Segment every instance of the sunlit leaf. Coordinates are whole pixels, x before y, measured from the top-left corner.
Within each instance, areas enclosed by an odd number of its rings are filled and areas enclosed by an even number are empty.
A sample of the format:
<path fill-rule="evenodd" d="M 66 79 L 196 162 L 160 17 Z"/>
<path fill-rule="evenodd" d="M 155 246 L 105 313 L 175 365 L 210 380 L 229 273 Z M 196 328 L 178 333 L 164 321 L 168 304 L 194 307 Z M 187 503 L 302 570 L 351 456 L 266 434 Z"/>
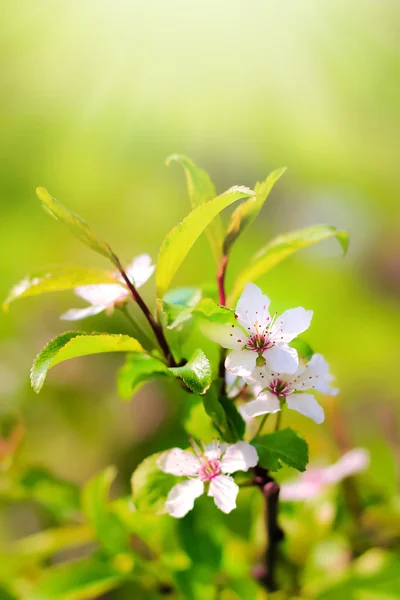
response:
<path fill-rule="evenodd" d="M 39 353 L 34 362 L 31 371 L 31 383 L 34 390 L 38 393 L 43 385 L 47 375 L 48 370 L 55 365 L 72 358 L 88 355 L 110 352 L 142 352 L 144 351 L 140 343 L 135 339 L 127 335 L 115 334 L 93 333 L 78 332 L 76 331 L 63 333 L 54 339 Z"/>
<path fill-rule="evenodd" d="M 311 359 L 314 353 L 314 351 L 309 344 L 305 340 L 300 337 L 297 337 L 289 343 L 289 345 L 297 350 L 298 354 L 301 358 L 306 359 L 307 361 Z"/>
<path fill-rule="evenodd" d="M 230 224 L 223 245 L 223 253 L 227 256 L 234 242 L 243 231 L 247 227 L 254 221 L 273 187 L 287 169 L 284 167 L 271 172 L 265 180 L 256 184 L 254 188 L 256 196 L 251 198 L 236 208 L 232 215 Z"/>
<path fill-rule="evenodd" d="M 211 419 L 214 426 L 224 440 L 230 443 L 234 443 L 240 439 L 236 427 L 237 427 L 236 418 L 231 411 L 231 407 L 224 406 L 224 404 L 226 399 L 218 397 L 217 386 L 218 382 L 214 383 L 203 397 L 204 409 Z"/>
<path fill-rule="evenodd" d="M 83 510 L 94 529 L 97 537 L 103 547 L 109 554 L 114 555 L 125 552 L 130 552 L 130 548 L 128 540 L 128 534 L 118 516 L 111 511 L 109 505 L 109 492 L 116 475 L 116 468 L 110 467 L 90 480 L 86 485 L 83 491 L 82 498 Z"/>
<path fill-rule="evenodd" d="M 98 284 L 116 283 L 116 279 L 112 272 L 100 269 L 90 268 L 86 268 L 75 266 L 61 266 L 59 267 L 54 267 L 36 274 L 26 277 L 18 283 L 14 285 L 3 304 L 3 310 L 7 310 L 10 303 L 17 299 L 32 296 L 36 296 L 44 293 L 68 290 L 73 289 L 79 286 Z M 121 286 L 123 284 L 118 281 Z"/>
<path fill-rule="evenodd" d="M 119 395 L 122 399 L 127 400 L 131 398 L 140 388 L 146 382 L 158 376 L 170 374 L 168 368 L 163 362 L 148 354 L 140 353 L 132 353 L 127 358 L 125 363 L 119 371 L 117 381 L 117 387 Z"/>
<path fill-rule="evenodd" d="M 267 434 L 255 439 L 252 443 L 258 452 L 259 460 L 259 464 L 263 467 L 271 471 L 275 471 L 280 469 L 283 463 L 300 471 L 304 471 L 308 462 L 308 446 L 305 440 L 290 428 L 287 428 L 282 430 Z"/>
<path fill-rule="evenodd" d="M 261 250 L 256 254 L 248 266 L 244 268 L 237 278 L 231 295 L 229 301 L 230 305 L 238 297 L 247 283 L 254 282 L 272 268 L 299 250 L 332 237 L 336 238 L 345 253 L 347 252 L 349 241 L 347 232 L 337 230 L 335 227 L 324 225 L 313 225 L 313 226 L 277 236 L 272 240 Z"/>
<path fill-rule="evenodd" d="M 182 367 L 171 368 L 168 370 L 176 376 L 181 378 L 189 389 L 196 394 L 204 394 L 209 388 L 211 384 L 212 369 L 209 360 L 201 349 L 197 349 L 194 353 L 189 361 Z"/>
<path fill-rule="evenodd" d="M 199 205 L 179 224 L 169 232 L 163 243 L 159 253 L 156 274 L 157 293 L 159 298 L 163 297 L 176 273 L 183 261 L 198 238 L 205 229 L 220 212 L 231 204 L 245 197 L 252 195 L 253 191 L 245 187 L 236 186 L 230 189 L 223 194 L 203 204 Z"/>
<path fill-rule="evenodd" d="M 37 195 L 46 211 L 57 220 L 61 222 L 68 227 L 75 236 L 82 242 L 93 250 L 108 258 L 114 263 L 115 259 L 110 247 L 103 241 L 97 237 L 85 221 L 80 217 L 71 211 L 65 206 L 50 195 L 48 191 L 42 187 L 38 187 L 36 191 Z"/>
<path fill-rule="evenodd" d="M 191 405 L 188 411 L 188 413 L 183 423 L 185 430 L 189 435 L 192 435 L 196 438 L 202 440 L 210 440 L 218 437 L 219 433 L 213 425 L 210 416 L 206 413 L 203 401 L 196 401 L 198 402 L 191 401 Z M 194 395 L 191 400 L 197 399 Z"/>
<path fill-rule="evenodd" d="M 60 565 L 44 570 L 29 592 L 24 595 L 24 600 L 91 600 L 99 597 L 109 591 L 118 587 L 127 577 L 109 564 L 94 557 Z"/>
<path fill-rule="evenodd" d="M 133 504 L 137 510 L 155 514 L 162 514 L 166 513 L 165 504 L 169 492 L 172 488 L 179 480 L 172 475 L 165 473 L 158 467 L 157 462 L 162 453 L 158 453 L 150 456 L 140 463 L 134 472 L 131 479 Z"/>
<path fill-rule="evenodd" d="M 167 166 L 173 161 L 178 162 L 183 168 L 185 173 L 190 201 L 193 208 L 216 197 L 216 189 L 209 176 L 203 169 L 196 167 L 192 160 L 183 155 L 174 154 L 167 158 Z M 217 215 L 207 228 L 206 233 L 215 256 L 217 262 L 221 256 L 221 252 L 223 237 L 223 229 L 220 217 Z"/>
<path fill-rule="evenodd" d="M 195 310 L 198 315 L 213 323 L 228 324 L 235 324 L 235 314 L 234 310 L 218 304 L 210 298 L 204 298 L 196 305 Z"/>
<path fill-rule="evenodd" d="M 223 408 L 224 409 L 230 431 L 236 441 L 243 439 L 245 433 L 246 425 L 244 420 L 233 401 L 229 398 L 223 396 L 218 399 Z"/>

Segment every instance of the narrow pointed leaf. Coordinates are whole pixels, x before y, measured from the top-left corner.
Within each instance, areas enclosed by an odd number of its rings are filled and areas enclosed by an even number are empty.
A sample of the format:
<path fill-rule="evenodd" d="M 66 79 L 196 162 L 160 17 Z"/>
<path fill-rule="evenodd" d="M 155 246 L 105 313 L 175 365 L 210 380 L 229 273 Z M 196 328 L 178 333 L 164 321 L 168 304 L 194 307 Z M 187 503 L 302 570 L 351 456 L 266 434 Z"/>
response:
<path fill-rule="evenodd" d="M 337 240 L 345 254 L 347 251 L 349 243 L 348 233 L 341 231 L 332 226 L 322 225 L 313 225 L 313 226 L 277 236 L 255 255 L 250 264 L 241 272 L 236 281 L 230 298 L 228 303 L 233 303 L 235 299 L 239 296 L 247 283 L 255 281 L 272 268 L 301 249 L 333 237 Z"/>
<path fill-rule="evenodd" d="M 118 392 L 120 397 L 125 400 L 129 400 L 140 388 L 144 383 L 160 376 L 170 375 L 169 369 L 163 362 L 148 354 L 140 353 L 132 353 L 127 358 L 125 363 L 121 368 L 118 374 L 117 383 Z"/>
<path fill-rule="evenodd" d="M 144 352 L 140 343 L 135 339 L 129 336 L 118 334 L 88 333 L 76 331 L 63 333 L 54 339 L 39 353 L 34 362 L 31 371 L 31 383 L 34 390 L 38 393 L 43 385 L 47 375 L 48 370 L 55 365 L 69 359 L 86 355 L 110 352 Z"/>
<path fill-rule="evenodd" d="M 308 460 L 308 446 L 306 441 L 290 428 L 286 428 L 260 437 L 252 441 L 252 445 L 256 448 L 259 458 L 259 464 L 263 467 L 271 471 L 279 470 L 282 466 L 282 463 L 301 471 L 305 471 Z"/>
<path fill-rule="evenodd" d="M 116 279 L 112 272 L 100 269 L 92 268 L 86 268 L 75 266 L 59 266 L 61 267 L 52 268 L 30 276 L 26 277 L 18 283 L 14 285 L 3 304 L 3 310 L 7 310 L 10 303 L 17 299 L 31 296 L 35 296 L 50 292 L 69 290 L 80 286 L 111 283 L 112 284 L 118 283 L 123 285 L 120 281 Z"/>
<path fill-rule="evenodd" d="M 254 190 L 256 195 L 245 202 L 235 209 L 232 215 L 230 224 L 223 245 L 223 250 L 224 256 L 228 254 L 234 242 L 243 231 L 247 227 L 255 220 L 274 185 L 286 170 L 286 167 L 272 171 L 263 182 L 259 182 L 255 185 Z"/>
<path fill-rule="evenodd" d="M 182 367 L 170 368 L 169 371 L 183 380 L 187 387 L 195 394 L 205 394 L 211 384 L 212 371 L 210 363 L 203 351 L 199 349 L 194 352 L 194 353 L 190 360 Z"/>
<path fill-rule="evenodd" d="M 37 195 L 46 211 L 57 220 L 61 222 L 68 227 L 73 234 L 83 243 L 93 250 L 99 253 L 114 262 L 114 256 L 109 246 L 102 240 L 97 237 L 86 222 L 80 217 L 68 209 L 68 208 L 51 196 L 49 192 L 44 187 L 38 187 L 36 191 Z"/>
<path fill-rule="evenodd" d="M 174 154 L 167 158 L 166 164 L 169 166 L 172 161 L 179 163 L 183 168 L 185 173 L 190 201 L 193 208 L 210 200 L 217 196 L 215 187 L 206 171 L 196 166 L 191 159 L 183 155 Z M 206 234 L 217 261 L 218 261 L 222 254 L 221 250 L 224 233 L 220 217 L 217 215 L 206 229 Z"/>
<path fill-rule="evenodd" d="M 238 200 L 254 194 L 249 188 L 237 186 L 230 189 L 223 194 L 207 202 L 196 207 L 183 221 L 170 231 L 163 243 L 159 253 L 156 274 L 157 293 L 159 298 L 163 297 L 179 268 L 190 250 L 203 231 L 222 210 Z"/>

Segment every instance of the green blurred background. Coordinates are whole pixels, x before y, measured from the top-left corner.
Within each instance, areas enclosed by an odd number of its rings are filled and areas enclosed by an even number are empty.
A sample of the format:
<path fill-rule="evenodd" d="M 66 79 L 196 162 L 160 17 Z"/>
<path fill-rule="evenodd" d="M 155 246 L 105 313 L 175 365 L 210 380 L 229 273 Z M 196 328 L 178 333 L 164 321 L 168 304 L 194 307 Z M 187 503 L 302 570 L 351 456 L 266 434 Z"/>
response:
<path fill-rule="evenodd" d="M 271 195 L 259 219 L 236 245 L 228 277 L 228 285 L 253 253 L 277 233 L 315 223 L 327 223 L 349 231 L 352 245 L 344 260 L 337 245 L 327 242 L 297 255 L 271 272 L 260 283 L 277 310 L 302 305 L 316 312 L 307 340 L 331 362 L 341 393 L 338 401 L 354 443 L 372 450 L 371 479 L 388 493 L 396 489 L 399 402 L 398 393 L 400 266 L 399 200 L 400 4 L 395 2 L 353 1 L 309 2 L 150 0 L 142 3 L 125 0 L 1 1 L 0 192 L 2 252 L 0 290 L 2 298 L 17 280 L 54 262 L 98 266 L 106 265 L 41 210 L 34 191 L 40 184 L 78 213 L 127 261 L 143 251 L 155 256 L 165 235 L 189 210 L 184 178 L 177 165 L 166 168 L 163 160 L 173 152 L 185 153 L 209 172 L 220 193 L 235 183 L 251 186 L 275 168 L 286 164 L 288 170 Z M 121 489 L 127 490 L 129 475 L 143 455 L 182 442 L 185 434 L 176 419 L 184 400 L 177 386 L 146 385 L 129 404 L 117 399 L 114 376 L 122 357 L 99 356 L 70 361 L 54 369 L 39 397 L 30 389 L 28 375 L 33 358 L 48 340 L 67 328 L 58 316 L 68 308 L 83 305 L 71 292 L 21 301 L 0 317 L 0 398 L 2 415 L 21 411 L 27 430 L 21 458 L 27 463 L 42 463 L 60 475 L 81 483 L 111 462 L 119 467 Z M 175 283 L 196 284 L 213 279 L 213 261 L 207 242 L 201 239 L 185 262 Z M 312 460 L 336 454 L 328 423 L 318 427 L 306 419 L 290 414 L 284 418 L 310 439 Z M 36 513 L 17 506 L 3 514 L 0 521 L 8 538 L 31 533 L 44 525 Z M 121 315 L 95 317 L 76 325 L 79 329 L 130 332 Z M 154 279 L 144 287 L 145 298 L 154 303 Z"/>

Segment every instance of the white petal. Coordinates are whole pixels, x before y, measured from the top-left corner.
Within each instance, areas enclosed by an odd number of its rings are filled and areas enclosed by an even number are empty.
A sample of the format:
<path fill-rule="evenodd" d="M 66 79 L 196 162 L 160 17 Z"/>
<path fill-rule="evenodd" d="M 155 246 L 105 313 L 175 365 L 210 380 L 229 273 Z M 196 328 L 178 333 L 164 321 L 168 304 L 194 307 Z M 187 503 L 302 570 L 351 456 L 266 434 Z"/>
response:
<path fill-rule="evenodd" d="M 369 451 L 361 448 L 359 449 L 355 449 L 347 453 L 333 465 L 324 470 L 324 478 L 326 482 L 332 483 L 340 481 L 349 476 L 363 471 L 368 467 L 370 459 Z"/>
<path fill-rule="evenodd" d="M 238 350 L 236 351 L 232 351 L 227 357 L 225 363 L 225 368 L 232 373 L 238 376 L 243 377 L 250 376 L 256 367 L 257 353 L 253 351 L 249 350 Z"/>
<path fill-rule="evenodd" d="M 64 313 L 60 318 L 63 320 L 73 321 L 83 319 L 87 317 L 92 316 L 98 314 L 107 309 L 107 306 L 98 305 L 94 305 L 86 308 L 80 309 L 71 309 Z"/>
<path fill-rule="evenodd" d="M 192 452 L 188 452 L 178 448 L 173 448 L 160 456 L 157 462 L 160 469 L 166 473 L 169 473 L 178 476 L 196 476 L 201 465 L 199 460 Z"/>
<path fill-rule="evenodd" d="M 322 407 L 318 403 L 314 396 L 310 394 L 298 393 L 300 394 L 292 394 L 287 397 L 287 404 L 289 408 L 294 410 L 298 412 L 303 415 L 308 417 L 315 421 L 318 425 L 324 421 L 324 412 Z"/>
<path fill-rule="evenodd" d="M 267 296 L 263 295 L 261 289 L 253 283 L 248 283 L 245 287 L 237 304 L 235 313 L 238 315 L 238 320 L 240 324 L 247 331 L 249 326 L 253 329 L 255 321 L 259 321 L 268 316 L 268 308 L 270 304 L 270 300 Z"/>
<path fill-rule="evenodd" d="M 82 298 L 94 305 L 111 305 L 126 298 L 129 294 L 128 289 L 118 284 L 99 284 L 97 285 L 80 286 L 75 289 L 75 293 Z"/>
<path fill-rule="evenodd" d="M 240 327 L 212 323 L 205 323 L 201 325 L 201 330 L 204 335 L 213 341 L 225 348 L 235 350 L 243 347 L 247 339 L 246 335 Z"/>
<path fill-rule="evenodd" d="M 219 460 L 221 456 L 221 455 L 225 450 L 228 444 L 217 442 L 212 443 L 204 447 L 204 454 L 208 460 L 218 459 Z"/>
<path fill-rule="evenodd" d="M 239 393 L 245 385 L 246 383 L 244 379 L 233 374 L 226 370 L 225 373 L 225 378 L 227 394 L 228 398 L 235 398 Z"/>
<path fill-rule="evenodd" d="M 275 345 L 263 353 L 263 355 L 266 360 L 267 366 L 271 371 L 279 373 L 294 374 L 297 369 L 299 364 L 297 350 L 286 345 Z"/>
<path fill-rule="evenodd" d="M 243 412 L 249 417 L 255 417 L 269 413 L 275 413 L 282 409 L 281 408 L 279 400 L 276 396 L 268 392 L 262 392 L 256 400 L 246 403 L 243 407 Z"/>
<path fill-rule="evenodd" d="M 155 269 L 155 265 L 151 265 L 152 261 L 151 257 L 147 254 L 142 254 L 133 259 L 132 263 L 127 267 L 127 273 L 129 277 L 133 282 L 137 288 L 141 287 L 151 276 Z"/>
<path fill-rule="evenodd" d="M 314 354 L 309 362 L 298 371 L 299 376 L 294 383 L 294 387 L 301 389 L 313 388 L 327 395 L 333 396 L 337 394 L 338 390 L 330 386 L 330 381 L 334 378 L 329 373 L 329 365 L 321 354 Z"/>
<path fill-rule="evenodd" d="M 287 310 L 277 318 L 277 323 L 282 330 L 283 341 L 288 342 L 293 340 L 297 335 L 307 330 L 310 324 L 313 314 L 313 310 L 306 310 L 300 306 L 296 308 Z"/>
<path fill-rule="evenodd" d="M 221 469 L 223 473 L 233 473 L 237 471 L 246 471 L 250 468 L 256 466 L 258 462 L 258 455 L 254 447 L 244 440 L 233 445 L 229 445 L 221 461 Z"/>
<path fill-rule="evenodd" d="M 182 518 L 194 507 L 194 500 L 204 493 L 204 484 L 200 479 L 196 478 L 185 481 L 174 486 L 169 493 L 167 499 L 165 506 L 170 515 L 176 518 Z"/>
<path fill-rule="evenodd" d="M 218 475 L 211 480 L 208 495 L 214 498 L 214 501 L 216 505 L 222 512 L 227 513 L 231 512 L 236 506 L 236 498 L 239 490 L 238 486 L 231 477 L 224 475 Z"/>

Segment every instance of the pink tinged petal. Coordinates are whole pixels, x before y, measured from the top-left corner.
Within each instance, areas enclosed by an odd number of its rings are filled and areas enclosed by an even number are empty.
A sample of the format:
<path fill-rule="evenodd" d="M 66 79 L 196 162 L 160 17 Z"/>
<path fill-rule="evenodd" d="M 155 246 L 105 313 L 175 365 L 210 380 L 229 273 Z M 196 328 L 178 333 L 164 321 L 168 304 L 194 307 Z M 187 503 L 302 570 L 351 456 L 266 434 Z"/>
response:
<path fill-rule="evenodd" d="M 287 397 L 287 404 L 289 408 L 294 410 L 307 417 L 311 418 L 315 423 L 320 424 L 324 421 L 324 412 L 322 407 L 318 403 L 314 396 L 310 394 L 301 393 L 297 394 L 292 394 Z"/>
<path fill-rule="evenodd" d="M 240 324 L 247 332 L 249 325 L 253 331 L 255 321 L 261 321 L 268 316 L 268 308 L 270 304 L 270 300 L 267 296 L 263 295 L 261 289 L 253 283 L 248 283 L 245 287 L 236 306 L 236 313 L 238 316 L 238 320 Z"/>
<path fill-rule="evenodd" d="M 234 350 L 243 348 L 247 338 L 243 330 L 236 326 L 232 326 L 213 323 L 205 323 L 201 326 L 201 330 L 204 335 L 213 341 L 225 348 Z"/>
<path fill-rule="evenodd" d="M 347 453 L 333 465 L 325 469 L 324 470 L 324 476 L 325 482 L 330 483 L 338 482 L 345 478 L 363 471 L 368 468 L 370 460 L 370 456 L 367 450 L 361 448 L 359 449 L 355 449 Z"/>
<path fill-rule="evenodd" d="M 151 257 L 147 254 L 142 254 L 133 259 L 132 263 L 128 266 L 126 271 L 130 279 L 133 279 L 134 284 L 138 288 L 142 286 L 151 276 L 155 269 L 155 265 L 151 265 L 152 261 Z"/>
<path fill-rule="evenodd" d="M 255 417 L 269 413 L 275 413 L 282 409 L 281 408 L 279 400 L 276 396 L 267 392 L 262 392 L 256 400 L 246 403 L 243 407 L 243 412 L 249 417 Z"/>
<path fill-rule="evenodd" d="M 257 353 L 250 350 L 246 350 L 242 350 L 232 351 L 227 357 L 225 363 L 225 368 L 233 374 L 242 377 L 250 376 L 256 367 Z"/>
<path fill-rule="evenodd" d="M 113 305 L 114 303 L 125 299 L 129 294 L 128 290 L 124 287 L 118 284 L 101 284 L 97 285 L 82 286 L 75 288 L 75 294 L 94 305 Z"/>
<path fill-rule="evenodd" d="M 221 456 L 221 455 L 225 450 L 227 446 L 228 445 L 224 443 L 220 443 L 219 441 L 213 443 L 206 446 L 204 450 L 204 454 L 208 460 L 215 460 L 215 459 L 219 460 Z"/>
<path fill-rule="evenodd" d="M 293 348 L 286 345 L 276 345 L 264 351 L 263 356 L 266 360 L 267 366 L 272 372 L 280 373 L 293 374 L 296 372 L 299 363 L 297 351 Z"/>
<path fill-rule="evenodd" d="M 222 458 L 220 467 L 223 473 L 233 473 L 237 471 L 246 471 L 250 468 L 256 466 L 258 462 L 258 455 L 254 447 L 247 442 L 241 441 L 228 447 Z"/>
<path fill-rule="evenodd" d="M 185 481 L 174 486 L 169 493 L 165 505 L 166 509 L 170 515 L 176 518 L 182 518 L 193 508 L 195 499 L 202 495 L 204 492 L 204 484 L 200 479 L 196 478 Z"/>
<path fill-rule="evenodd" d="M 177 476 L 185 476 L 189 477 L 197 475 L 201 466 L 199 459 L 191 452 L 185 451 L 179 448 L 174 448 L 162 454 L 158 459 L 157 464 L 162 471 Z"/>
<path fill-rule="evenodd" d="M 289 483 L 283 484 L 280 489 L 280 500 L 285 501 L 301 501 L 309 499 L 314 497 L 319 494 L 322 490 L 324 486 L 322 482 L 318 481 L 306 481 L 298 480 L 300 481 Z"/>
<path fill-rule="evenodd" d="M 307 330 L 310 324 L 313 314 L 313 310 L 306 310 L 300 306 L 296 308 L 287 310 L 277 318 L 277 324 L 282 331 L 283 341 L 289 342 L 295 338 L 299 334 Z"/>
<path fill-rule="evenodd" d="M 63 320 L 73 321 L 78 320 L 101 313 L 107 309 L 107 306 L 94 305 L 86 308 L 80 309 L 71 309 L 64 313 L 60 318 Z"/>
<path fill-rule="evenodd" d="M 236 498 L 239 490 L 238 486 L 231 477 L 224 475 L 218 475 L 212 479 L 210 483 L 208 495 L 214 498 L 214 502 L 219 509 L 226 514 L 231 512 L 236 506 Z"/>

